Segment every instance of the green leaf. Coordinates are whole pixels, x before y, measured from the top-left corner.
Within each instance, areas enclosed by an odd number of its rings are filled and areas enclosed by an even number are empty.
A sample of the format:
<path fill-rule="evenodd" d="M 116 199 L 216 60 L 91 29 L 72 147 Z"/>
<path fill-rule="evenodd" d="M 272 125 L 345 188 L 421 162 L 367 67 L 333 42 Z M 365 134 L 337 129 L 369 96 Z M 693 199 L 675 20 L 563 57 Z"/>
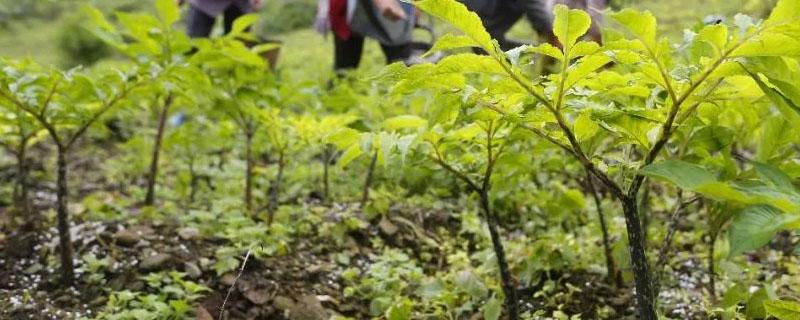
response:
<path fill-rule="evenodd" d="M 476 44 L 488 52 L 493 53 L 495 52 L 493 43 L 491 37 L 485 29 L 479 17 L 476 13 L 470 11 L 462 4 L 454 0 L 421 0 L 413 3 L 421 10 L 453 25 L 468 36 Z"/>
<path fill-rule="evenodd" d="M 800 107 L 798 104 L 776 88 L 767 83 L 760 75 L 753 73 L 746 69 L 745 69 L 758 85 L 765 94 L 778 108 L 788 119 L 794 126 L 800 126 Z"/>
<path fill-rule="evenodd" d="M 412 303 L 409 299 L 405 298 L 398 303 L 396 303 L 389 308 L 386 313 L 387 320 L 407 320 L 411 319 L 411 315 L 413 307 Z"/>
<path fill-rule="evenodd" d="M 259 15 L 256 13 L 252 13 L 240 17 L 235 20 L 232 27 L 230 34 L 232 36 L 238 36 L 246 32 L 248 28 L 249 28 L 259 19 Z"/>
<path fill-rule="evenodd" d="M 566 6 L 560 4 L 555 6 L 554 11 L 555 16 L 553 26 L 553 31 L 555 35 L 559 40 L 563 46 L 565 52 L 569 52 L 571 47 L 574 46 L 578 39 L 588 31 L 591 25 L 591 18 L 585 11 L 576 9 L 570 9 Z"/>
<path fill-rule="evenodd" d="M 780 320 L 800 320 L 800 303 L 791 301 L 777 300 L 770 301 L 764 301 L 763 304 L 767 314 L 776 318 Z M 800 3 L 799 1 L 794 3 Z"/>
<path fill-rule="evenodd" d="M 155 3 L 157 13 L 160 19 L 166 27 L 170 27 L 180 19 L 180 10 L 175 0 L 156 0 Z"/>
<path fill-rule="evenodd" d="M 783 215 L 781 211 L 773 207 L 766 205 L 756 205 L 745 208 L 738 213 L 734 219 L 729 234 L 730 251 L 729 256 L 733 257 L 743 252 L 759 249 L 768 243 L 778 231 L 783 229 L 784 225 L 792 219 L 796 219 L 798 217 Z"/>
<path fill-rule="evenodd" d="M 579 142 L 583 142 L 592 138 L 596 135 L 600 128 L 598 124 L 592 120 L 590 116 L 590 112 L 582 112 L 578 117 L 575 122 L 574 127 L 574 131 L 575 135 Z"/>
<path fill-rule="evenodd" d="M 693 190 L 705 184 L 716 182 L 715 176 L 702 167 L 694 164 L 676 160 L 667 160 L 661 162 L 652 164 L 640 170 L 639 173 L 646 176 L 668 181 L 683 189 L 689 190 Z"/>
<path fill-rule="evenodd" d="M 483 307 L 483 314 L 484 320 L 498 320 L 500 317 L 502 309 L 502 302 L 494 297 L 492 297 Z"/>
<path fill-rule="evenodd" d="M 793 183 L 791 178 L 779 169 L 771 165 L 764 163 L 757 162 L 753 162 L 753 165 L 757 171 L 759 175 L 764 181 L 778 189 L 778 190 L 783 192 L 792 193 L 796 192 L 796 189 Z"/>
<path fill-rule="evenodd" d="M 797 22 L 797 20 L 800 20 L 800 1 L 794 0 L 780 0 L 773 9 L 765 24 L 770 25 L 774 25 L 793 22 Z"/>
<path fill-rule="evenodd" d="M 652 50 L 656 47 L 656 35 L 657 25 L 656 18 L 648 11 L 642 12 L 632 9 L 625 9 L 612 15 L 613 19 L 638 38 L 649 48 Z"/>
<path fill-rule="evenodd" d="M 441 37 L 435 42 L 433 46 L 426 55 L 436 52 L 441 51 L 446 51 L 463 48 L 472 47 L 476 46 L 476 44 L 470 37 L 463 35 L 456 35 L 448 33 Z"/>
<path fill-rule="evenodd" d="M 427 124 L 427 120 L 415 115 L 401 115 L 388 119 L 383 122 L 383 127 L 389 130 L 393 130 L 415 128 L 425 127 Z"/>
<path fill-rule="evenodd" d="M 352 161 L 360 156 L 363 152 L 358 144 L 354 144 L 347 148 L 346 150 L 342 155 L 337 164 L 342 167 L 346 167 Z"/>

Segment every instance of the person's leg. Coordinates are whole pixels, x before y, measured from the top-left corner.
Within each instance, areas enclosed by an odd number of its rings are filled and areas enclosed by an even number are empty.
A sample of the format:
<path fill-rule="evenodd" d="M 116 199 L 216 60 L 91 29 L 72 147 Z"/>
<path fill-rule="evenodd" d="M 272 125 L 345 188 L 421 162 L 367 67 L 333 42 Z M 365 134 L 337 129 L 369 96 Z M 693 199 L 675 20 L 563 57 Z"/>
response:
<path fill-rule="evenodd" d="M 187 27 L 187 33 L 191 38 L 207 37 L 210 35 L 213 28 L 215 22 L 215 18 L 205 13 L 201 10 L 193 5 L 189 5 L 186 19 Z"/>
<path fill-rule="evenodd" d="M 548 0 L 524 0 L 522 4 L 524 7 L 524 11 L 530 23 L 541 39 L 555 45 L 557 41 L 552 31 L 553 25 L 552 7 L 548 4 Z"/>
<path fill-rule="evenodd" d="M 231 32 L 234 21 L 240 17 L 246 14 L 246 12 L 242 10 L 239 6 L 231 4 L 228 8 L 225 9 L 224 14 L 224 31 L 226 35 Z"/>
<path fill-rule="evenodd" d="M 508 50 L 516 46 L 515 43 L 508 41 L 505 35 L 522 16 L 524 12 L 522 5 L 518 2 L 522 0 L 497 0 L 483 12 L 478 13 L 487 31 L 493 39 L 497 40 L 503 50 Z"/>
<path fill-rule="evenodd" d="M 334 36 L 334 49 L 335 53 L 334 60 L 334 69 L 338 72 L 357 68 L 360 62 L 362 54 L 364 41 L 364 37 L 356 34 L 352 34 L 347 40 L 342 39 L 338 36 Z"/>
<path fill-rule="evenodd" d="M 399 45 L 393 46 L 381 44 L 381 48 L 383 52 L 386 59 L 387 63 L 392 63 L 400 61 L 405 61 L 410 57 L 411 53 L 411 49 L 409 44 Z"/>

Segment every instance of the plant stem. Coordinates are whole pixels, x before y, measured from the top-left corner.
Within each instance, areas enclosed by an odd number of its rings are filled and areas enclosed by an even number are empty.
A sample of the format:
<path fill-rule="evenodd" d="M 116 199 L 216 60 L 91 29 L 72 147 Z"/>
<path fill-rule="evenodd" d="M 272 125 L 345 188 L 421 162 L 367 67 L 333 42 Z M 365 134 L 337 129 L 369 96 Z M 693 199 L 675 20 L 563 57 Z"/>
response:
<path fill-rule="evenodd" d="M 508 314 L 510 320 L 515 320 L 519 319 L 519 312 L 515 286 L 510 273 L 509 267 L 507 262 L 503 245 L 501 241 L 497 227 L 497 218 L 492 211 L 490 204 L 488 192 L 479 192 L 481 206 L 486 220 L 497 261 L 501 278 L 504 293 L 506 297 L 506 302 Z"/>
<path fill-rule="evenodd" d="M 624 284 L 621 274 L 618 270 L 613 255 L 610 238 L 604 212 L 602 205 L 602 200 L 595 187 L 591 173 L 587 172 L 587 185 L 590 193 L 591 193 L 594 200 L 602 234 L 604 251 L 609 282 L 614 284 L 618 287 L 622 287 Z"/>
<path fill-rule="evenodd" d="M 709 244 L 708 269 L 709 282 L 708 289 L 710 298 L 712 303 L 717 303 L 716 288 L 715 257 L 715 246 L 718 236 L 718 230 L 713 230 L 710 235 Z"/>
<path fill-rule="evenodd" d="M 333 155 L 333 150 L 331 145 L 325 145 L 322 157 L 323 165 L 323 201 L 328 202 L 330 198 L 330 185 L 329 170 L 331 159 Z"/>
<path fill-rule="evenodd" d="M 373 154 L 367 173 L 364 184 L 362 194 L 362 198 L 359 206 L 362 210 L 366 205 L 369 199 L 369 189 L 372 183 L 374 171 L 377 163 L 378 151 L 376 150 Z"/>
<path fill-rule="evenodd" d="M 32 222 L 34 216 L 30 214 L 30 207 L 28 187 L 27 181 L 28 175 L 28 167 L 26 162 L 27 152 L 27 145 L 29 138 L 23 136 L 17 149 L 16 153 L 17 169 L 16 184 L 14 188 L 14 195 L 15 205 L 20 215 L 28 222 Z"/>
<path fill-rule="evenodd" d="M 147 206 L 153 206 L 155 203 L 155 188 L 158 171 L 158 166 L 163 138 L 165 133 L 166 123 L 170 107 L 173 101 L 173 97 L 171 93 L 166 98 L 159 114 L 158 126 L 153 148 L 147 184 L 147 191 L 144 204 Z"/>
<path fill-rule="evenodd" d="M 252 182 L 254 164 L 252 148 L 252 142 L 254 134 L 252 130 L 246 129 L 245 132 L 245 152 L 246 164 L 245 181 L 244 200 L 246 209 L 249 214 L 253 215 L 252 208 L 252 189 L 253 180 Z"/>
<path fill-rule="evenodd" d="M 70 227 L 67 199 L 69 193 L 67 177 L 68 171 L 66 157 L 68 150 L 63 146 L 59 144 L 57 148 L 57 227 L 59 232 L 60 254 L 61 261 L 62 283 L 64 287 L 72 286 L 74 282 L 73 249 L 71 240 Z"/>
<path fill-rule="evenodd" d="M 280 191 L 285 163 L 285 151 L 281 150 L 279 151 L 278 168 L 278 172 L 275 180 L 272 186 L 271 191 L 269 204 L 268 209 L 268 225 L 271 225 L 274 219 L 274 215 L 279 205 L 279 193 Z"/>
<path fill-rule="evenodd" d="M 655 307 L 656 295 L 653 285 L 645 251 L 645 239 L 643 238 L 642 227 L 638 212 L 637 197 L 629 195 L 619 201 L 622 202 L 628 236 L 630 255 L 636 293 L 638 312 L 638 319 L 647 320 L 656 320 L 657 318 Z"/>

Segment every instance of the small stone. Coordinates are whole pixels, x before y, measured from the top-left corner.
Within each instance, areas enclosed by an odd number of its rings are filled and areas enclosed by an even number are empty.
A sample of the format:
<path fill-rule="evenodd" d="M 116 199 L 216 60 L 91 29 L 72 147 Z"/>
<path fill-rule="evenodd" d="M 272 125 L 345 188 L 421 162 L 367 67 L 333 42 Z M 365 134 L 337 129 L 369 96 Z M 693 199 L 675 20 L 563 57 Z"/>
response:
<path fill-rule="evenodd" d="M 181 239 L 189 241 L 194 240 L 196 240 L 200 238 L 200 232 L 197 228 L 191 227 L 186 227 L 178 230 L 178 234 Z"/>
<path fill-rule="evenodd" d="M 153 255 L 142 258 L 139 264 L 139 267 L 141 270 L 149 272 L 162 270 L 167 268 L 172 261 L 172 256 L 168 254 L 162 253 L 157 254 Z"/>
<path fill-rule="evenodd" d="M 400 229 L 385 216 L 383 216 L 378 226 L 383 234 L 390 237 L 395 235 L 398 231 Z"/>
<path fill-rule="evenodd" d="M 116 243 L 122 246 L 132 246 L 139 242 L 140 238 L 140 235 L 133 231 L 128 229 L 124 230 L 121 230 L 115 233 L 112 237 L 115 239 Z"/>
<path fill-rule="evenodd" d="M 197 264 L 190 262 L 188 262 L 184 264 L 184 270 L 189 278 L 192 279 L 196 279 L 201 277 L 202 276 L 202 272 L 198 266 L 197 265 Z"/>
<path fill-rule="evenodd" d="M 282 311 L 289 310 L 295 307 L 295 302 L 290 298 L 283 296 L 277 296 L 273 299 L 272 303 L 275 308 Z"/>
<path fill-rule="evenodd" d="M 316 295 L 305 295 L 296 303 L 294 307 L 290 309 L 290 313 L 289 315 L 291 320 L 329 320 L 330 314 L 327 309 L 324 308 Z"/>
<path fill-rule="evenodd" d="M 223 275 L 219 282 L 221 283 L 225 286 L 229 287 L 233 285 L 236 280 L 236 276 L 233 274 L 230 273 Z"/>
<path fill-rule="evenodd" d="M 249 290 L 244 292 L 244 295 L 248 300 L 257 305 L 261 305 L 265 303 L 269 300 L 269 292 L 265 290 Z"/>

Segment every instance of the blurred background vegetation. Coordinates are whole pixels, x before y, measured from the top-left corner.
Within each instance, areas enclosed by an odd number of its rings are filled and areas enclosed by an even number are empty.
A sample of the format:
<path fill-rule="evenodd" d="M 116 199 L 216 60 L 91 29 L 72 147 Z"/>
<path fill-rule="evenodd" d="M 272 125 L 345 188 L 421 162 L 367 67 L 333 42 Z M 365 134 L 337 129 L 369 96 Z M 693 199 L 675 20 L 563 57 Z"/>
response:
<path fill-rule="evenodd" d="M 148 1 L 136 0 L 0 0 L 0 57 L 24 58 L 28 57 L 40 63 L 65 67 L 73 67 L 79 65 L 89 65 L 113 53 L 83 28 L 80 6 L 88 4 L 95 6 L 106 12 L 148 10 L 152 7 Z M 310 30 L 316 11 L 316 0 L 267 0 L 256 31 L 264 37 L 284 41 L 282 68 L 291 70 L 293 66 L 303 66 L 308 69 L 308 63 L 317 64 L 324 68 L 330 68 L 331 40 L 317 35 Z M 680 37 L 683 29 L 691 27 L 711 15 L 730 18 L 740 12 L 758 16 L 765 16 L 776 0 L 611 0 L 613 8 L 633 7 L 652 11 L 659 19 L 661 32 L 673 37 Z M 370 43 L 368 47 L 364 65 L 368 66 L 382 63 L 377 45 Z M 533 34 L 523 20 L 512 32 L 516 38 L 533 38 Z"/>

